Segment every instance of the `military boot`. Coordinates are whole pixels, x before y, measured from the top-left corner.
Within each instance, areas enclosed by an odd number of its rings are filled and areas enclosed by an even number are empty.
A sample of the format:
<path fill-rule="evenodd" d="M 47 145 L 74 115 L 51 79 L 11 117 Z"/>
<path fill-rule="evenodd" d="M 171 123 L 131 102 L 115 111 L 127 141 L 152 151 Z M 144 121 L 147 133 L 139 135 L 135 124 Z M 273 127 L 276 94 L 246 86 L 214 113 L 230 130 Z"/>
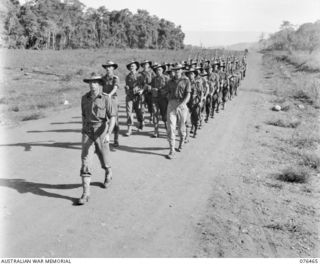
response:
<path fill-rule="evenodd" d="M 186 129 L 186 136 L 184 140 L 184 143 L 188 143 L 189 141 L 190 131 L 188 126 Z"/>
<path fill-rule="evenodd" d="M 179 146 L 177 150 L 179 152 L 181 152 L 183 148 L 184 144 L 184 137 L 181 137 L 179 144 Z"/>
<path fill-rule="evenodd" d="M 132 126 L 130 125 L 129 124 L 128 129 L 125 135 L 128 137 L 132 134 Z"/>
<path fill-rule="evenodd" d="M 159 136 L 159 125 L 157 124 L 155 124 L 154 128 L 154 132 L 152 136 L 154 138 L 158 138 Z"/>
<path fill-rule="evenodd" d="M 166 157 L 171 160 L 172 159 L 176 158 L 175 157 L 175 153 L 174 149 L 170 149 L 170 151 L 168 155 Z"/>
<path fill-rule="evenodd" d="M 105 174 L 105 179 L 103 185 L 104 188 L 108 188 L 111 184 L 112 178 L 112 172 L 111 168 L 107 168 Z"/>
<path fill-rule="evenodd" d="M 119 133 L 117 132 L 115 132 L 114 137 L 114 142 L 113 146 L 115 147 L 119 147 L 119 142 L 118 137 L 119 139 Z"/>
<path fill-rule="evenodd" d="M 82 195 L 80 199 L 78 201 L 78 205 L 83 205 L 87 202 L 89 201 L 90 193 L 90 177 L 82 177 L 83 194 Z"/>

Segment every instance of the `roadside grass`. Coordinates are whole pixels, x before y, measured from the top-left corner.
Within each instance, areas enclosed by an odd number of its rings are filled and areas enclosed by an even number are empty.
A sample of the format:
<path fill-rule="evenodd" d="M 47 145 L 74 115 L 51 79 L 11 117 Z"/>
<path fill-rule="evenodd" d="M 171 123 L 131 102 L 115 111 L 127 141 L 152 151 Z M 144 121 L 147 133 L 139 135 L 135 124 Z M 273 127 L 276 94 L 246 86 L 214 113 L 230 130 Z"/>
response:
<path fill-rule="evenodd" d="M 300 71 L 310 71 L 308 72 L 316 71 L 320 71 L 320 49 L 315 51 L 311 53 L 302 51 L 296 51 L 286 56 L 286 60 L 291 63 L 295 65 Z"/>
<path fill-rule="evenodd" d="M 319 171 L 320 169 L 320 157 L 316 154 L 312 152 L 308 151 L 309 152 L 302 152 L 298 153 L 298 157 L 299 155 L 301 159 L 300 164 L 301 165 L 302 165 L 309 168 Z"/>
<path fill-rule="evenodd" d="M 299 121 L 289 121 L 281 119 L 277 119 L 272 121 L 267 121 L 266 124 L 279 127 L 288 128 L 296 128 L 302 123 Z"/>
<path fill-rule="evenodd" d="M 274 73 L 272 78 L 266 80 L 267 86 L 273 89 L 273 96 L 269 103 L 281 105 L 281 111 L 275 112 L 274 116 L 265 122 L 266 124 L 278 127 L 287 128 L 291 128 L 294 130 L 288 130 L 284 133 L 278 132 L 278 136 L 282 143 L 277 146 L 277 150 L 283 154 L 283 158 L 287 157 L 289 165 L 274 176 L 276 180 L 288 183 L 310 183 L 311 177 L 316 175 L 320 169 L 320 158 L 317 152 L 320 143 L 319 124 L 320 88 L 320 82 L 319 73 L 309 72 L 303 72 L 299 67 L 298 72 L 296 66 L 289 65 L 286 60 L 282 60 L 273 55 L 264 55 L 264 64 L 267 73 Z"/>
<path fill-rule="evenodd" d="M 22 116 L 21 121 L 38 120 L 36 119 L 44 118 L 45 116 L 45 114 L 41 112 L 37 112 L 35 113 L 30 113 L 32 114 Z"/>
<path fill-rule="evenodd" d="M 284 169 L 280 174 L 279 173 L 276 177 L 276 179 L 284 182 L 297 183 L 307 183 L 308 179 L 309 181 L 310 174 L 310 170 L 304 167 L 293 167 L 295 166 Z"/>

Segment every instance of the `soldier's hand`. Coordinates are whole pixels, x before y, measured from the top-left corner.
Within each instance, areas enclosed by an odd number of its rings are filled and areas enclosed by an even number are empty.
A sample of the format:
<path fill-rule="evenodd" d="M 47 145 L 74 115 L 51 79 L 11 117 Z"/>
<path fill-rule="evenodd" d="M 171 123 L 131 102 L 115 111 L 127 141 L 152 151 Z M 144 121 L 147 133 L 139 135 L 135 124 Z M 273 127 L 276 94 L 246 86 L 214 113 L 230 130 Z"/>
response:
<path fill-rule="evenodd" d="M 107 133 L 104 138 L 103 143 L 109 143 L 110 141 L 110 135 Z"/>

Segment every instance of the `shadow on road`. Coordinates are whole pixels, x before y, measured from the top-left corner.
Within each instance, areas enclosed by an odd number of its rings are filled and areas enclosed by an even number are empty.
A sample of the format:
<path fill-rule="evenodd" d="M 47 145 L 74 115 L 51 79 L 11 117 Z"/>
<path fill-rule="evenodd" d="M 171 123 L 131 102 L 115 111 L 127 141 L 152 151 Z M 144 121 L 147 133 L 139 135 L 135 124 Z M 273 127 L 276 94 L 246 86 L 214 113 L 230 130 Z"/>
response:
<path fill-rule="evenodd" d="M 33 149 L 31 148 L 36 146 L 45 147 L 54 147 L 58 148 L 75 149 L 80 150 L 81 148 L 81 142 L 60 142 L 47 141 L 43 142 L 34 142 L 18 143 L 10 144 L 0 145 L 0 147 L 3 146 L 23 147 L 24 149 L 24 151 L 30 151 Z M 54 143 L 49 143 L 52 142 Z"/>
<path fill-rule="evenodd" d="M 77 200 L 77 198 L 75 198 L 55 193 L 46 191 L 43 189 L 57 189 L 61 190 L 72 189 L 78 188 L 82 186 L 81 184 L 51 184 L 39 183 L 29 182 L 23 179 L 0 179 L 0 186 L 7 187 L 14 189 L 18 192 L 22 194 L 25 193 L 31 193 L 36 195 L 54 198 L 70 200 L 71 201 L 75 204 Z"/>
<path fill-rule="evenodd" d="M 81 133 L 81 129 L 58 129 L 56 130 L 36 130 L 26 131 L 29 133 L 39 133 L 54 132 L 66 132 Z"/>
<path fill-rule="evenodd" d="M 165 148 L 159 147 L 146 147 L 142 148 L 140 147 L 126 146 L 121 144 L 120 147 L 116 148 L 117 151 L 122 151 L 134 153 L 143 154 L 153 155 L 164 156 L 164 155 L 159 153 L 153 152 L 151 151 L 164 150 L 168 149 L 166 146 Z"/>

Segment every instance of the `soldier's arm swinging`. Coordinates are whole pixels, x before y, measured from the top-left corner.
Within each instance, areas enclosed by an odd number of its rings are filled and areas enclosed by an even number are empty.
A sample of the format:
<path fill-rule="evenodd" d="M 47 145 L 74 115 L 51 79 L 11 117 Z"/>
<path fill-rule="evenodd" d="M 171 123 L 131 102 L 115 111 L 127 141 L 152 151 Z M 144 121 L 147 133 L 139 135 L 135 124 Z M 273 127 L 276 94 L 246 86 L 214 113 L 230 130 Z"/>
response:
<path fill-rule="evenodd" d="M 112 97 L 116 92 L 119 86 L 118 78 L 116 78 L 115 82 L 114 80 L 114 85 L 112 90 L 109 94 L 110 97 Z"/>
<path fill-rule="evenodd" d="M 190 98 L 190 93 L 189 91 L 181 104 L 185 105 L 189 102 Z"/>

